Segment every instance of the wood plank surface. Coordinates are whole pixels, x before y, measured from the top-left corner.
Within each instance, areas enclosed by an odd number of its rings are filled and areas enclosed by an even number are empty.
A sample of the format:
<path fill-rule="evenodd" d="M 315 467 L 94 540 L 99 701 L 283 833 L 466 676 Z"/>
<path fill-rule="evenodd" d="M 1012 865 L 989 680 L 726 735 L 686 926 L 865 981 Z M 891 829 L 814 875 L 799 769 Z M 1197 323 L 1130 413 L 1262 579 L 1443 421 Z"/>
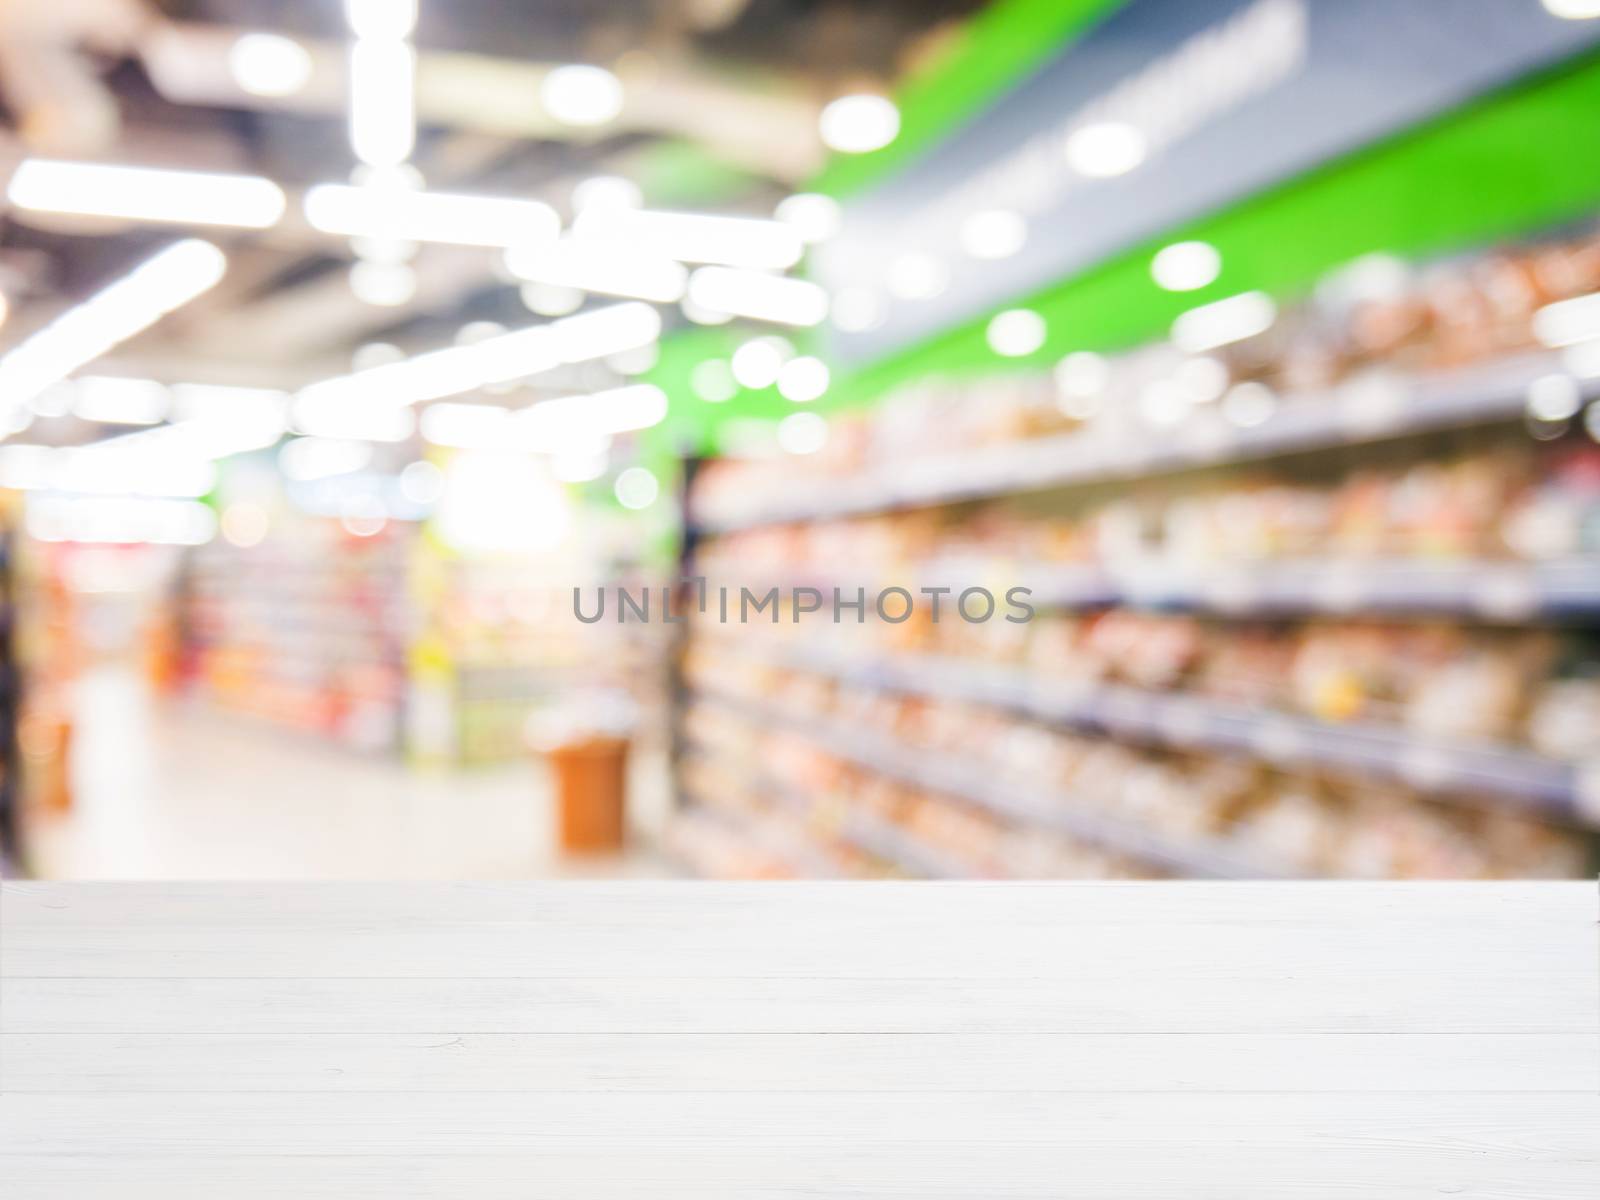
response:
<path fill-rule="evenodd" d="M 0 1174 L 7 1198 L 323 1197 L 501 1198 L 654 1196 L 1105 1197 L 1592 1197 L 1600 1194 L 1600 938 L 1593 887 L 1582 884 L 1159 884 L 735 885 L 586 883 L 471 885 L 6 885 L 0 895 Z"/>

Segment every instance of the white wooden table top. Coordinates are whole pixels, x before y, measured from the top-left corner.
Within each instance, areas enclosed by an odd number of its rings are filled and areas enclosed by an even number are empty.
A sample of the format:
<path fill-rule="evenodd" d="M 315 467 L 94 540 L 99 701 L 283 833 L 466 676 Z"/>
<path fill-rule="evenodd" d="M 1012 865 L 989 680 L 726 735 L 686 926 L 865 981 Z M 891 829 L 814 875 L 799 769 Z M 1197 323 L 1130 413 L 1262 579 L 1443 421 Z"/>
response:
<path fill-rule="evenodd" d="M 8 884 L 0 902 L 0 1190 L 10 1200 L 376 1198 L 531 1200 L 603 1197 L 1208 1198 L 1579 1198 L 1600 1197 L 1600 932 L 1591 884 L 510 884 Z"/>

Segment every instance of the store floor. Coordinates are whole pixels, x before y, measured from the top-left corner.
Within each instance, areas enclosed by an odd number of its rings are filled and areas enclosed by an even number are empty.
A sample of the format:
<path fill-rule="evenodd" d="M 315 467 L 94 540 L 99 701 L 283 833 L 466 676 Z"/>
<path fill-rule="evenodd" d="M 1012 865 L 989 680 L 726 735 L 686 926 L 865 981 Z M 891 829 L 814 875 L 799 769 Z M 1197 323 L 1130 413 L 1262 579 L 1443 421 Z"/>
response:
<path fill-rule="evenodd" d="M 637 846 L 623 856 L 565 862 L 556 854 L 550 785 L 535 762 L 461 771 L 416 772 L 398 761 L 319 742 L 315 738 L 187 701 L 157 701 L 134 670 L 111 664 L 86 672 L 74 696 L 73 807 L 69 815 L 36 821 L 28 826 L 32 872 L 45 879 L 491 879 L 673 875 L 674 867 L 649 849 L 667 804 L 662 772 L 644 755 L 634 765 L 630 802 Z"/>

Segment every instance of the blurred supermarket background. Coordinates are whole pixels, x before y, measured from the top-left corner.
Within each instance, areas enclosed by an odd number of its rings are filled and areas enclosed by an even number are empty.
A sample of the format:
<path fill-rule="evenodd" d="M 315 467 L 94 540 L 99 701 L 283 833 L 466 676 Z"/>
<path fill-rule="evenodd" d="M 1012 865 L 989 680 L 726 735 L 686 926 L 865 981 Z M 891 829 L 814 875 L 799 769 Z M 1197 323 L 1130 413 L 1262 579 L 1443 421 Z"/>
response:
<path fill-rule="evenodd" d="M 3 0 L 0 25 L 0 849 L 7 872 L 50 877 L 1574 877 L 1594 872 L 1600 821 L 1600 318 L 1600 0 Z M 1022 588 L 1033 620 L 974 619 L 957 598 Z M 734 613 L 696 604 L 688 578 L 732 590 Z M 740 621 L 741 597 L 775 588 L 779 601 Z M 657 599 L 645 620 L 617 588 Z"/>

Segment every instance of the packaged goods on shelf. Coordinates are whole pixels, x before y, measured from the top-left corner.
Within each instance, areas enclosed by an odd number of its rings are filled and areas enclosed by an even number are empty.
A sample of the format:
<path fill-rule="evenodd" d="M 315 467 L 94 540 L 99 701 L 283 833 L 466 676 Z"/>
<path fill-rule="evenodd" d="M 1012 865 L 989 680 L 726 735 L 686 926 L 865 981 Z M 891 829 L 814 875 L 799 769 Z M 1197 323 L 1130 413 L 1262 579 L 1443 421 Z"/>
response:
<path fill-rule="evenodd" d="M 1600 288 L 1600 237 L 1586 235 L 1417 268 L 1373 258 L 1337 273 L 1261 335 L 1198 356 L 1164 343 L 1106 357 L 1072 353 L 1052 371 L 921 381 L 864 413 L 835 415 L 824 450 L 775 462 L 717 461 L 698 474 L 689 507 L 697 532 L 693 570 L 724 586 L 783 591 L 778 623 L 691 620 L 685 671 L 699 703 L 746 729 L 741 738 L 699 738 L 696 773 L 731 758 L 759 796 L 821 794 L 891 825 L 914 872 L 1014 873 L 1028 837 L 1072 836 L 1145 871 L 1227 875 L 1443 876 L 1574 875 L 1586 870 L 1600 818 L 1600 410 L 1594 349 L 1541 346 L 1532 327 L 1541 306 Z M 907 618 L 797 619 L 800 593 L 943 589 L 1027 590 L 1033 619 L 973 621 L 917 603 Z M 948 840 L 872 799 L 878 789 L 911 787 L 964 815 Z M 842 823 L 802 825 L 831 846 Z M 1064 858 L 1039 873 L 1096 869 Z"/>
<path fill-rule="evenodd" d="M 218 541 L 196 549 L 182 596 L 191 679 L 218 704 L 367 748 L 393 750 L 400 744 L 405 691 L 405 595 L 409 526 L 393 526 L 376 537 L 358 538 L 345 533 L 333 522 L 308 522 L 304 535 L 242 550 Z"/>

